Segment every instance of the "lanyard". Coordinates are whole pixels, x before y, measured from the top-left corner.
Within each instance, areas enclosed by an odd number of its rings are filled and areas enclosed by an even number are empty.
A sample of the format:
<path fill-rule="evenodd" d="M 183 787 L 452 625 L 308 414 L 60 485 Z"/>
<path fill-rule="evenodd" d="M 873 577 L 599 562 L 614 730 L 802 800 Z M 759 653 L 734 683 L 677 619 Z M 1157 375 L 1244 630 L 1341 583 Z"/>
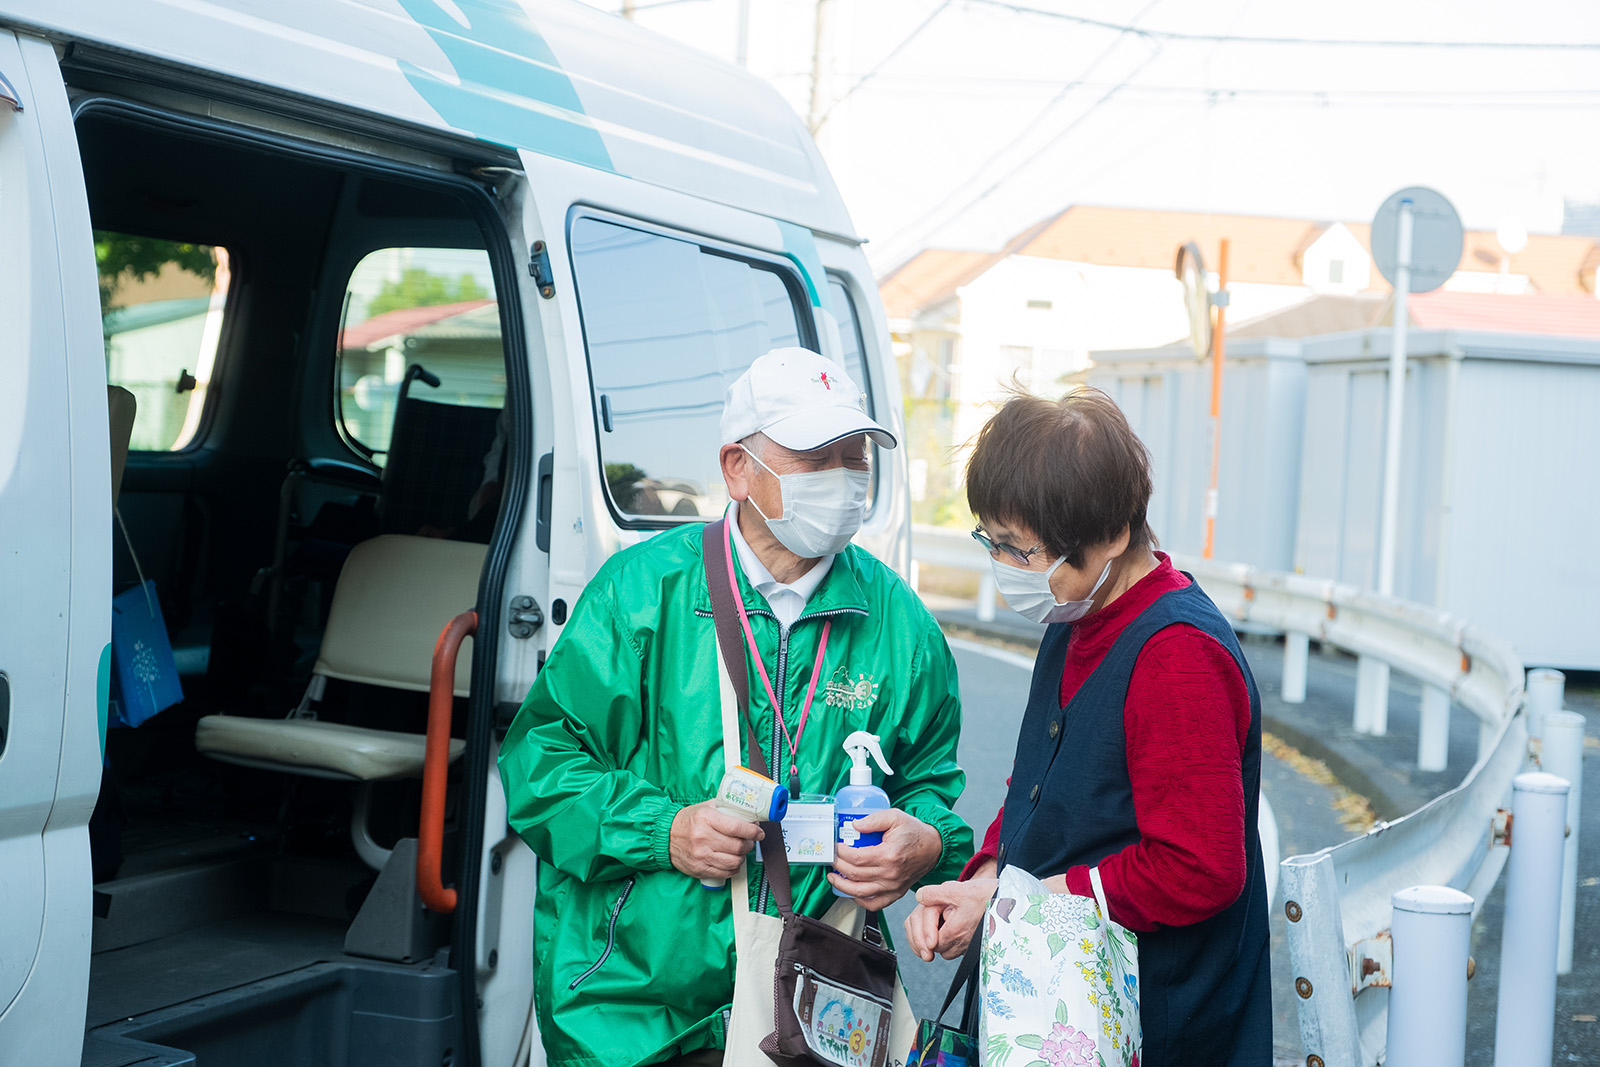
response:
<path fill-rule="evenodd" d="M 791 794 L 798 800 L 798 777 L 797 756 L 798 744 L 805 727 L 819 677 L 831 627 L 831 618 L 825 621 L 810 682 L 802 708 L 800 719 L 792 738 L 783 717 L 780 702 L 776 696 L 755 641 L 746 610 L 739 594 L 731 544 L 731 524 L 724 522 L 725 554 L 733 597 L 747 644 L 791 755 L 791 769 L 790 782 Z"/>

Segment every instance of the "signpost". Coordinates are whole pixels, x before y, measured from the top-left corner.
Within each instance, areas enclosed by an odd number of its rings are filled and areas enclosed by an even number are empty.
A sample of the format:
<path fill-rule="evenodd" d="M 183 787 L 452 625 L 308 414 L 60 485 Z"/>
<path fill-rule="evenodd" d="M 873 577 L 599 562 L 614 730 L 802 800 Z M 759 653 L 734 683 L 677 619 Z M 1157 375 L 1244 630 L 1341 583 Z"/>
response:
<path fill-rule="evenodd" d="M 1375 215 L 1371 230 L 1371 248 L 1375 266 L 1394 287 L 1385 454 L 1376 591 L 1393 596 L 1403 415 L 1407 359 L 1408 295 L 1436 290 L 1457 270 L 1463 247 L 1464 232 L 1455 209 L 1442 194 L 1421 186 L 1404 188 L 1389 197 Z M 1382 735 L 1386 730 L 1389 667 L 1375 659 L 1363 658 L 1359 661 L 1355 723 L 1356 731 Z"/>
<path fill-rule="evenodd" d="M 1219 259 L 1219 290 L 1214 294 L 1210 292 L 1203 259 L 1197 245 L 1190 241 L 1179 248 L 1175 264 L 1175 274 L 1183 285 L 1190 326 L 1190 342 L 1198 360 L 1211 356 L 1213 362 L 1210 410 L 1210 433 L 1211 459 L 1209 483 L 1204 505 L 1205 532 L 1202 556 L 1207 559 L 1213 558 L 1215 521 L 1218 511 L 1218 482 L 1221 435 L 1220 415 L 1225 353 L 1225 312 L 1228 302 L 1227 286 L 1229 241 L 1225 238 L 1220 240 Z"/>

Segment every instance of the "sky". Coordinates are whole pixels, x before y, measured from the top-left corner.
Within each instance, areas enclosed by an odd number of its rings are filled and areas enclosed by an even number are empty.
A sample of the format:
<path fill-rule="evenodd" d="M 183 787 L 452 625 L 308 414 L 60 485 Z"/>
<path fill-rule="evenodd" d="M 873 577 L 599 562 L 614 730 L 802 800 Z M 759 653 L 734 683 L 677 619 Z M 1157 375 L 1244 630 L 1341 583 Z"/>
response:
<path fill-rule="evenodd" d="M 1339 4 L 1273 0 L 825 0 L 818 140 L 877 271 L 884 272 L 928 246 L 991 249 L 1033 223 L 1075 203 L 1366 222 L 1390 193 L 1409 185 L 1433 186 L 1453 201 L 1467 227 L 1492 230 L 1512 217 L 1533 233 L 1560 232 L 1563 200 L 1600 201 L 1600 4 L 1592 1 L 1352 0 Z M 748 67 L 776 87 L 803 117 L 810 111 L 817 0 L 749 0 Z M 636 22 L 730 61 L 738 57 L 739 0 L 636 0 Z M 584 0 L 603 10 L 620 11 L 623 0 Z"/>

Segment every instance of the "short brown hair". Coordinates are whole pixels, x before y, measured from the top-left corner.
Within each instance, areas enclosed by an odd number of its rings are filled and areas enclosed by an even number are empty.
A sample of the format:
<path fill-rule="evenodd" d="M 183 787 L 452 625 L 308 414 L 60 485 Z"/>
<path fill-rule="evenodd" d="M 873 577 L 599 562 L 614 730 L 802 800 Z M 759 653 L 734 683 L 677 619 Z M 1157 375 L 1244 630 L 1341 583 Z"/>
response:
<path fill-rule="evenodd" d="M 1081 568 L 1084 549 L 1117 538 L 1126 526 L 1132 547 L 1154 542 L 1145 519 L 1152 490 L 1149 453 L 1113 400 L 1099 389 L 1079 386 L 1057 401 L 1019 392 L 981 429 L 966 471 L 968 505 L 977 516 L 1030 528 L 1049 552 Z"/>

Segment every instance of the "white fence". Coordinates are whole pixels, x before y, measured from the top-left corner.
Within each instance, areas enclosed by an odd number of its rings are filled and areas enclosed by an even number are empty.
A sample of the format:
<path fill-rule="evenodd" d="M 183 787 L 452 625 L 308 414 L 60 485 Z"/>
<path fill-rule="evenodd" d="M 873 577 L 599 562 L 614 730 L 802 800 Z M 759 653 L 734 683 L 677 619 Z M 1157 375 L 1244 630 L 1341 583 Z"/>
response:
<path fill-rule="evenodd" d="M 1377 825 L 1364 835 L 1309 856 L 1295 856 L 1281 862 L 1281 884 L 1307 1061 L 1334 1067 L 1370 1067 L 1384 1055 L 1391 966 L 1388 940 L 1394 893 L 1418 885 L 1446 886 L 1466 892 L 1480 908 L 1507 861 L 1506 816 L 1513 779 L 1530 764 L 1522 662 L 1508 644 L 1472 625 L 1436 609 L 1370 593 L 1343 584 L 1177 556 L 1173 562 L 1193 574 L 1220 609 L 1245 628 L 1285 633 L 1286 683 L 1298 672 L 1302 700 L 1308 637 L 1418 678 L 1425 686 L 1422 757 L 1431 740 L 1442 749 L 1443 723 L 1452 701 L 1471 711 L 1480 721 L 1479 757 L 1457 787 L 1403 818 Z M 988 573 L 988 556 L 964 533 L 919 525 L 913 530 L 912 555 L 915 561 Z M 993 613 L 993 579 L 980 588 L 979 614 Z"/>

